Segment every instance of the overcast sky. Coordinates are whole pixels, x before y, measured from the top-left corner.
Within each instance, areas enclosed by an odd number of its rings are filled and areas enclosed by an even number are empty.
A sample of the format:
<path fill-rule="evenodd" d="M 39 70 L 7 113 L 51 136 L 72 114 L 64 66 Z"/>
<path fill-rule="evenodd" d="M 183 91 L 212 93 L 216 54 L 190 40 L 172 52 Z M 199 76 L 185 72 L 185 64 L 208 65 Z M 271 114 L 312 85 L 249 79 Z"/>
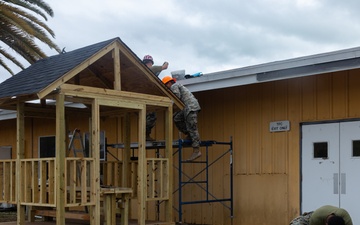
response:
<path fill-rule="evenodd" d="M 237 68 L 338 50 L 360 46 L 360 0 L 354 0 L 221 0 L 150 0 L 44 0 L 53 8 L 55 16 L 46 22 L 54 31 L 56 35 L 55 41 L 61 49 L 65 47 L 65 51 L 71 51 L 89 45 L 113 38 L 118 37 L 141 59 L 146 53 L 152 55 L 156 64 L 160 65 L 166 60 L 170 64 L 168 70 L 162 72 L 160 76 L 169 75 L 171 71 L 184 70 L 189 74 L 199 72 L 208 73 Z M 0 69 L 0 82 L 12 76 Z M 43 49 L 49 56 L 58 54 L 44 45 Z M 17 72 L 16 67 L 12 67 Z"/>

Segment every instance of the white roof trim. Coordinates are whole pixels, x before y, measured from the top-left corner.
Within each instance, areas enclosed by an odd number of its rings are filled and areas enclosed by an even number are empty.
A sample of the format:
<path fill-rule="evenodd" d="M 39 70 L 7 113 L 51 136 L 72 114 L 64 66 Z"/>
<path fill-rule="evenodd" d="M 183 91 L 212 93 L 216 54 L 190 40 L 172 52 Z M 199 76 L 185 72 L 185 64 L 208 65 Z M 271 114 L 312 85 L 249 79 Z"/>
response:
<path fill-rule="evenodd" d="M 17 112 L 14 110 L 8 110 L 0 109 L 0 121 L 3 120 L 7 120 L 17 118 Z M 79 103 L 68 102 L 66 102 L 64 103 L 65 107 L 78 108 L 85 108 L 87 107 L 83 104 Z M 54 100 L 46 100 L 46 103 L 49 105 L 55 105 L 56 101 Z M 31 101 L 28 101 L 28 103 L 36 104 L 40 104 L 40 100 L 35 100 Z"/>
<path fill-rule="evenodd" d="M 200 77 L 192 78 L 178 81 L 187 87 L 190 91 L 194 92 L 238 86 L 271 81 L 306 76 L 307 76 L 352 69 L 360 68 L 360 47 L 325 53 L 279 61 L 240 68 L 212 73 L 206 74 Z"/>
<path fill-rule="evenodd" d="M 10 110 L 6 110 L 0 109 L 0 120 L 4 120 L 15 119 L 17 115 L 16 112 L 17 111 Z"/>

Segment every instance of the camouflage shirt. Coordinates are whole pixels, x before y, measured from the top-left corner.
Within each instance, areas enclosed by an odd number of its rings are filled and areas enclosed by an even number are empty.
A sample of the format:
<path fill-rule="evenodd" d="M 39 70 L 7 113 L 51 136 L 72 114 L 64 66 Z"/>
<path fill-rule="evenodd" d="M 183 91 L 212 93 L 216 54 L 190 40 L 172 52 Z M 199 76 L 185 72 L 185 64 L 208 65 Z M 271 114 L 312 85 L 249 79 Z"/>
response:
<path fill-rule="evenodd" d="M 159 75 L 162 71 L 162 66 L 153 66 L 149 69 L 157 76 L 159 76 Z"/>
<path fill-rule="evenodd" d="M 200 105 L 199 105 L 198 101 L 190 91 L 185 87 L 181 84 L 177 83 L 174 83 L 170 88 L 173 93 L 183 102 L 185 106 L 184 111 L 185 115 L 188 115 L 189 112 L 194 111 L 200 111 L 201 109 Z"/>

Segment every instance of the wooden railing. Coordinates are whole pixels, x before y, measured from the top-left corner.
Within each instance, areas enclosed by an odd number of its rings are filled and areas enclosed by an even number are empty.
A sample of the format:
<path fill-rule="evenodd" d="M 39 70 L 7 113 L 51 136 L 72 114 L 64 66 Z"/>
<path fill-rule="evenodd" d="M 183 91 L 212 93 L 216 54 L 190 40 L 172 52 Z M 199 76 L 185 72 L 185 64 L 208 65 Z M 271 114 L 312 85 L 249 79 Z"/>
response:
<path fill-rule="evenodd" d="M 51 207 L 55 207 L 56 186 L 55 165 L 55 158 L 42 158 L 38 159 L 21 159 L 21 169 L 22 169 L 20 198 L 21 204 L 27 205 Z M 67 192 L 66 195 L 66 207 L 94 205 L 95 203 L 91 193 L 94 184 L 93 180 L 94 174 L 94 158 L 89 158 L 66 157 L 65 183 Z M 147 158 L 147 201 L 168 199 L 171 192 L 169 189 L 169 160 L 162 158 Z M 16 159 L 12 160 L 0 160 L 0 194 L 0 203 L 5 203 L 16 204 Z M 102 185 L 109 186 L 122 187 L 123 167 L 123 163 L 119 161 L 107 162 L 101 162 Z M 138 161 L 131 161 L 128 167 L 130 171 L 126 177 L 128 185 L 133 191 L 132 197 L 137 197 L 137 189 Z"/>
<path fill-rule="evenodd" d="M 169 199 L 169 160 L 164 158 L 148 158 L 147 161 L 147 199 L 148 201 L 159 200 L 164 200 Z"/>
<path fill-rule="evenodd" d="M 147 201 L 158 200 L 163 200 L 169 198 L 169 183 L 168 185 L 169 177 L 169 160 L 164 158 L 147 158 Z M 123 171 L 123 163 L 120 161 L 109 161 L 101 163 L 102 179 L 102 184 L 112 186 L 123 187 L 121 178 Z M 129 164 L 129 169 L 130 171 L 126 178 L 130 188 L 133 190 L 132 196 L 133 198 L 137 197 L 138 190 L 137 189 L 138 163 L 138 161 L 131 161 Z"/>
<path fill-rule="evenodd" d="M 0 202 L 2 203 L 6 203 L 15 204 L 16 202 L 16 184 L 15 177 L 16 171 L 16 161 L 15 159 L 13 160 L 1 160 L 0 163 Z"/>
<path fill-rule="evenodd" d="M 93 188 L 95 184 L 94 179 L 94 158 L 88 158 L 66 157 L 66 172 L 65 170 L 66 177 L 65 181 L 66 181 L 67 192 L 66 205 L 68 207 L 77 206 L 81 206 L 94 205 L 95 203 L 92 192 Z"/>
<path fill-rule="evenodd" d="M 20 163 L 21 163 L 22 176 L 21 177 L 21 189 L 19 197 L 20 197 L 21 204 L 26 205 L 52 206 L 55 206 L 55 198 L 56 194 L 55 185 L 55 158 L 41 158 L 39 159 L 22 159 Z"/>
<path fill-rule="evenodd" d="M 101 180 L 101 184 L 107 186 L 115 186 L 120 187 L 122 186 L 122 182 L 121 178 L 123 175 L 123 163 L 120 161 L 102 161 L 100 165 L 100 170 L 102 175 Z"/>
<path fill-rule="evenodd" d="M 130 169 L 129 175 L 125 175 L 124 180 L 122 180 L 123 176 L 123 167 L 123 162 L 121 161 L 103 161 L 100 165 L 101 168 L 102 180 L 101 184 L 105 186 L 126 187 L 131 188 L 133 191 L 131 196 L 134 197 L 132 198 L 137 197 L 137 171 L 138 161 L 131 161 L 129 164 L 129 171 Z M 124 183 L 126 184 L 128 185 L 124 185 Z"/>

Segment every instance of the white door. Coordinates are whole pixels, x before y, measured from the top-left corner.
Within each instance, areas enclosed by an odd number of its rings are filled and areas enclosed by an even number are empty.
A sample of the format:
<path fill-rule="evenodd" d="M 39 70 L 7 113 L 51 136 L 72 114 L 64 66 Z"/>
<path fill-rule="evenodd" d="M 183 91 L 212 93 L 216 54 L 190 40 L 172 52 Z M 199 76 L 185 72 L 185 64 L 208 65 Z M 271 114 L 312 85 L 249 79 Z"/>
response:
<path fill-rule="evenodd" d="M 340 207 L 344 208 L 348 211 L 351 216 L 353 220 L 353 224 L 360 224 L 360 122 L 346 122 L 340 124 L 340 187 Z"/>
<path fill-rule="evenodd" d="M 329 204 L 335 206 L 339 205 L 339 181 L 338 183 L 339 175 L 339 127 L 339 123 L 330 123 L 328 124 L 306 125 L 302 126 L 302 212 L 307 212 L 312 211 L 320 206 Z"/>
<path fill-rule="evenodd" d="M 360 224 L 360 213 L 358 213 L 360 208 L 360 122 L 348 122 L 306 125 L 302 126 L 302 187 L 302 212 L 312 211 L 320 206 L 328 204 L 345 208 L 351 215 L 354 224 Z"/>

